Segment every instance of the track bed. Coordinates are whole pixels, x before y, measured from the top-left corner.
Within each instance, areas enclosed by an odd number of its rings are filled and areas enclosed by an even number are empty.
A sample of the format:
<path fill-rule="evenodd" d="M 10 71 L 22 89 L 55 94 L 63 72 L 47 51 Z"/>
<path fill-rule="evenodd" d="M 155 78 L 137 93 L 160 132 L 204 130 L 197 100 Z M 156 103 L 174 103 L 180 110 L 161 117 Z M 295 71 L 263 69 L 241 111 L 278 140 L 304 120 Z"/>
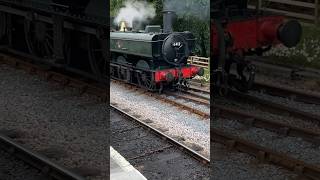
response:
<path fill-rule="evenodd" d="M 202 163 L 182 151 L 176 146 L 148 131 L 141 126 L 120 115 L 115 111 L 111 109 L 111 145 L 148 179 L 209 179 L 209 166 Z"/>

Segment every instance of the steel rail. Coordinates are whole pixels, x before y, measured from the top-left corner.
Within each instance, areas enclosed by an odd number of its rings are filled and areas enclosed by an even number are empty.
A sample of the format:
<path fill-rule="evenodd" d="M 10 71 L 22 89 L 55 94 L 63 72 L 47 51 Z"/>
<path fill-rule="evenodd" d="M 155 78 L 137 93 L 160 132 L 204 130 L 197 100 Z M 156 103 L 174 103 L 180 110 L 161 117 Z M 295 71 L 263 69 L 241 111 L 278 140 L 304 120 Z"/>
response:
<path fill-rule="evenodd" d="M 217 105 L 213 105 L 214 110 L 217 117 L 231 120 L 235 120 L 241 123 L 252 127 L 261 128 L 265 129 L 272 132 L 276 132 L 278 134 L 286 136 L 299 137 L 309 142 L 313 143 L 317 145 L 320 145 L 320 133 L 318 132 L 303 128 L 296 127 L 282 123 L 281 123 L 264 118 L 248 113 L 247 113 L 237 110 Z"/>
<path fill-rule="evenodd" d="M 170 99 L 167 97 L 162 96 L 162 95 L 150 92 L 141 89 L 137 86 L 133 84 L 127 84 L 121 81 L 117 81 L 113 80 L 111 81 L 118 84 L 120 84 L 129 88 L 135 88 L 136 91 L 141 93 L 144 94 L 149 95 L 147 96 L 153 97 L 164 102 L 172 105 L 187 111 L 191 113 L 195 114 L 205 119 L 209 119 L 210 117 L 210 113 L 207 113 L 191 107 L 186 105 L 182 103 L 180 103 L 174 100 Z"/>
<path fill-rule="evenodd" d="M 285 87 L 274 86 L 274 85 L 264 83 L 260 82 L 255 82 L 254 87 L 253 85 L 253 90 L 258 91 L 269 94 L 273 96 L 278 96 L 291 99 L 298 102 L 302 102 L 307 103 L 320 105 L 320 96 L 319 94 L 311 93 L 306 93 L 303 91 Z"/>
<path fill-rule="evenodd" d="M 38 66 L 31 64 L 33 63 L 24 62 L 14 58 L 4 55 L 0 55 L 0 61 L 16 67 L 25 69 L 33 73 L 45 74 L 47 79 L 52 81 L 58 82 L 64 86 L 70 86 L 80 88 L 81 91 L 82 88 L 84 92 L 80 91 L 81 93 L 90 92 L 97 95 L 102 97 L 106 96 L 104 86 L 95 86 L 94 84 L 86 83 L 78 79 L 67 76 L 66 75 L 43 69 Z M 179 142 L 168 136 L 156 129 L 141 121 L 122 110 L 113 105 L 109 105 L 114 109 L 130 118 L 134 118 L 136 122 L 140 122 L 138 123 L 151 130 L 162 137 L 165 137 L 169 141 L 178 146 L 183 148 L 188 151 L 194 156 L 209 165 L 210 160 L 197 152 Z M 167 98 L 163 98 L 164 101 L 174 104 L 178 106 L 182 106 L 185 108 L 191 108 L 189 107 L 185 107 L 181 104 L 174 102 L 169 101 Z M 134 87 L 138 89 L 136 86 L 126 84 L 124 85 L 128 86 L 132 88 Z M 156 95 L 153 92 L 149 94 L 153 94 L 158 98 L 162 97 L 160 95 Z M 200 111 L 192 110 L 189 111 L 197 112 L 203 116 Z M 144 93 L 148 93 L 150 92 L 142 92 Z"/>
<path fill-rule="evenodd" d="M 199 88 L 195 86 L 191 86 L 187 89 L 195 92 L 197 92 L 205 94 L 210 95 L 210 91 L 208 90 L 204 90 L 206 89 Z"/>
<path fill-rule="evenodd" d="M 9 154 L 18 158 L 30 165 L 38 169 L 43 173 L 57 180 L 85 180 L 85 178 L 78 175 L 64 167 L 57 164 L 51 161 L 47 158 L 22 146 L 15 142 L 11 139 L 10 138 L 0 134 L 0 148 L 9 153 Z"/>
<path fill-rule="evenodd" d="M 320 174 L 320 167 L 315 165 L 308 164 L 303 161 L 293 158 L 283 153 L 280 153 L 275 151 L 250 142 L 236 137 L 220 130 L 215 128 L 211 128 L 211 141 L 227 146 L 231 150 L 236 150 L 256 157 L 260 162 L 264 163 L 268 163 L 283 167 L 289 170 L 313 180 L 319 180 Z"/>
<path fill-rule="evenodd" d="M 101 97 L 101 101 L 105 101 L 106 100 L 108 95 L 107 95 L 105 90 L 106 86 L 100 86 L 84 82 L 76 78 L 74 78 L 52 71 L 45 69 L 43 69 L 38 66 L 28 62 L 22 61 L 12 57 L 5 55 L 0 54 L 0 62 L 4 62 L 17 68 L 27 69 L 30 73 L 34 73 L 45 74 L 47 80 L 52 80 L 60 83 L 64 86 L 68 85 L 74 87 L 79 88 L 80 90 L 80 94 L 86 93 L 84 92 L 91 93 L 97 95 Z M 164 102 L 168 103 L 185 110 L 198 115 L 206 119 L 210 118 L 210 114 L 201 111 L 185 105 L 183 104 L 157 94 L 145 91 L 144 92 L 140 89 L 139 88 L 140 92 L 156 98 Z M 120 82 L 124 85 L 132 88 L 134 87 L 138 90 L 137 86 L 129 84 L 125 84 L 120 81 L 111 80 L 114 82 Z"/>
<path fill-rule="evenodd" d="M 254 96 L 242 93 L 235 91 L 230 91 L 228 95 L 228 97 L 252 104 L 254 104 L 259 107 L 259 108 L 273 113 L 276 112 L 281 113 L 305 120 L 314 122 L 318 125 L 320 125 L 320 116 L 318 115 L 303 111 L 299 109 L 290 107 L 277 103 L 271 101 L 258 98 Z"/>
<path fill-rule="evenodd" d="M 31 73 L 36 74 L 44 75 L 47 80 L 51 80 L 59 83 L 64 86 L 70 86 L 79 88 L 82 95 L 83 91 L 87 92 L 91 89 L 94 94 L 98 93 L 100 95 L 104 96 L 107 94 L 103 93 L 106 87 L 102 86 L 95 86 L 92 84 L 84 82 L 76 78 L 74 78 L 40 67 L 31 63 L 22 61 L 18 59 L 8 56 L 0 54 L 0 62 L 3 62 L 7 64 L 15 66 L 17 68 L 25 69 Z M 204 164 L 209 166 L 210 162 L 210 159 L 204 156 L 198 152 L 180 142 L 145 123 L 126 112 L 113 105 L 110 105 L 111 108 L 119 112 L 127 117 L 132 120 L 139 123 L 139 125 L 144 127 L 151 131 L 162 138 L 166 139 L 169 142 L 187 154 L 196 159 Z M 199 110 L 199 112 L 195 110 L 189 109 L 191 107 L 184 107 L 183 105 L 176 102 L 171 101 L 163 96 L 163 100 L 169 103 L 182 107 L 187 110 L 197 113 L 203 116 L 203 115 Z M 157 94 L 156 98 L 160 98 L 161 96 Z M 148 93 L 150 92 L 142 92 L 144 93 Z M 206 116 L 209 117 L 209 115 Z M 130 86 L 133 87 L 135 86 Z"/>
<path fill-rule="evenodd" d="M 208 97 L 204 95 L 208 95 L 210 96 L 210 92 L 201 92 L 197 93 L 197 91 L 195 91 L 191 88 L 190 87 L 188 92 L 188 90 L 179 89 L 179 91 L 184 93 L 185 94 L 192 95 L 192 96 L 207 100 L 208 101 L 210 101 L 210 97 Z"/>
<path fill-rule="evenodd" d="M 207 165 L 211 164 L 210 163 L 210 159 L 202 155 L 196 151 L 190 148 L 176 140 L 162 132 L 158 130 L 139 119 L 121 109 L 114 104 L 110 104 L 110 108 L 121 114 L 122 114 L 130 120 L 137 123 L 142 126 L 151 131 L 157 135 L 162 138 L 164 138 L 172 144 L 180 148 L 181 149 L 182 147 L 182 150 L 190 155 L 199 161 Z"/>
<path fill-rule="evenodd" d="M 229 108 L 219 105 L 214 104 L 210 107 L 212 107 L 215 115 L 219 118 L 223 118 L 227 120 L 235 120 L 245 125 L 258 128 L 262 128 L 269 131 L 274 132 L 281 135 L 288 136 L 296 137 L 300 137 L 307 141 L 315 144 L 320 146 L 320 133 L 318 132 L 303 128 L 296 127 L 282 123 L 270 120 L 266 118 L 259 117 L 252 113 L 247 113 L 242 111 Z M 189 96 L 185 96 L 182 94 L 176 93 L 172 93 L 172 95 L 181 98 L 187 99 L 196 103 L 198 103 L 206 106 L 210 106 L 210 102 L 204 100 Z"/>
<path fill-rule="evenodd" d="M 268 62 L 268 60 L 264 58 L 258 57 L 248 57 L 248 58 L 254 65 L 258 66 L 258 69 L 262 69 L 262 71 L 268 70 L 274 72 L 282 73 L 283 74 L 287 74 L 288 76 L 289 77 L 293 75 L 311 79 L 319 79 L 320 75 L 320 70 L 311 68 L 302 68 L 298 66 L 290 66 L 282 64 L 277 64 Z"/>
<path fill-rule="evenodd" d="M 190 101 L 194 102 L 195 103 L 203 105 L 209 107 L 210 105 L 210 101 L 206 98 L 202 96 L 197 96 L 193 94 L 189 94 L 188 92 L 165 92 L 167 96 L 168 95 L 176 97 Z"/>
<path fill-rule="evenodd" d="M 38 65 L 35 65 L 30 62 L 23 61 L 18 59 L 11 56 L 4 55 L 0 53 L 0 63 L 3 63 L 8 65 L 13 66 L 18 69 L 22 69 L 27 71 L 31 74 L 38 74 L 45 77 L 47 81 L 54 81 L 66 86 L 74 87 L 79 89 L 79 94 L 81 95 L 84 93 L 88 93 L 93 94 L 101 98 L 100 101 L 105 101 L 107 97 L 107 95 L 105 89 L 106 87 L 100 84 L 94 83 L 85 82 L 81 80 L 78 79 L 80 78 L 75 78 L 61 74 L 51 70 L 46 67 L 42 67 Z"/>

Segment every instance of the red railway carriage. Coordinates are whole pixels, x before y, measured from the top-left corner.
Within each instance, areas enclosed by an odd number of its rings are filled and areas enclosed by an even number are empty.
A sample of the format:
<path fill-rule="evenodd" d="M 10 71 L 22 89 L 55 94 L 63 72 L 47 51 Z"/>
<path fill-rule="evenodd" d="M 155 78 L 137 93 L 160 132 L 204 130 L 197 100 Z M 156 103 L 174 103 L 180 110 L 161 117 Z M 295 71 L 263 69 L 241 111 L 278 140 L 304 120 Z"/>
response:
<path fill-rule="evenodd" d="M 232 86 L 241 91 L 247 91 L 251 86 L 254 80 L 255 67 L 244 58 L 249 55 L 262 55 L 262 53 L 269 50 L 272 46 L 280 44 L 289 47 L 293 47 L 298 44 L 302 33 L 302 28 L 298 21 L 292 20 L 288 20 L 282 15 L 272 13 L 255 9 L 247 9 L 247 0 L 222 0 L 211 3 L 211 50 L 213 62 L 214 84 L 219 90 L 223 89 L 227 89 Z M 232 73 L 232 66 L 235 65 L 235 73 Z"/>

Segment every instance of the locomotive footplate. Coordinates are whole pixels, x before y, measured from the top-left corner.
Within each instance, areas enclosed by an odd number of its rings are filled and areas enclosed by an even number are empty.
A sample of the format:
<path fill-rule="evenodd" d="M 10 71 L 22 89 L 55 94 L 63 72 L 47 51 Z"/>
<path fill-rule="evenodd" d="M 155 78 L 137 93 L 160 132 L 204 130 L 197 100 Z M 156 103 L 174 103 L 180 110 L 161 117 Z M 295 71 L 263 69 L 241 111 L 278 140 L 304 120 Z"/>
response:
<path fill-rule="evenodd" d="M 139 86 L 147 90 L 152 91 L 158 91 L 161 93 L 165 88 L 168 89 L 188 88 L 189 80 L 196 75 L 203 75 L 204 72 L 203 69 L 195 66 L 188 66 L 179 68 L 175 68 L 162 70 L 154 70 L 140 69 L 133 66 L 129 64 L 121 64 L 114 62 L 110 64 L 110 72 L 111 78 L 123 81 L 127 83 L 134 84 Z"/>

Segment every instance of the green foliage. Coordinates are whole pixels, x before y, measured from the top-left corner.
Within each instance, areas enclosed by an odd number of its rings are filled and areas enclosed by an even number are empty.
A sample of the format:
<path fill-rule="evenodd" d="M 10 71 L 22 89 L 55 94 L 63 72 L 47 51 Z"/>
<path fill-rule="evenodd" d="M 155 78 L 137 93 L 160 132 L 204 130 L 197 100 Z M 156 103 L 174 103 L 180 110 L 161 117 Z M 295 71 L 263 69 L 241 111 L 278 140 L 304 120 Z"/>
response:
<path fill-rule="evenodd" d="M 185 31 L 187 30 L 192 32 L 195 36 L 197 38 L 196 43 L 195 54 L 199 56 L 206 57 L 210 56 L 209 55 L 210 47 L 210 31 L 209 20 L 208 22 L 202 21 L 195 17 L 190 16 L 186 16 L 186 17 L 178 19 L 174 27 L 176 31 Z"/>
<path fill-rule="evenodd" d="M 297 46 L 292 48 L 280 47 L 273 48 L 271 51 L 265 54 L 271 58 L 271 62 L 273 62 L 277 64 L 282 64 L 295 65 L 301 67 L 307 67 L 320 68 L 320 29 L 318 26 L 307 24 L 303 24 L 303 34 L 300 42 Z"/>
<path fill-rule="evenodd" d="M 110 0 L 110 15 L 111 17 L 115 17 L 118 12 L 120 9 L 124 4 L 125 0 Z"/>
<path fill-rule="evenodd" d="M 151 24 L 162 24 L 162 15 L 163 7 L 162 0 L 151 0 L 153 3 L 156 10 L 156 15 L 154 19 L 149 23 Z"/>

